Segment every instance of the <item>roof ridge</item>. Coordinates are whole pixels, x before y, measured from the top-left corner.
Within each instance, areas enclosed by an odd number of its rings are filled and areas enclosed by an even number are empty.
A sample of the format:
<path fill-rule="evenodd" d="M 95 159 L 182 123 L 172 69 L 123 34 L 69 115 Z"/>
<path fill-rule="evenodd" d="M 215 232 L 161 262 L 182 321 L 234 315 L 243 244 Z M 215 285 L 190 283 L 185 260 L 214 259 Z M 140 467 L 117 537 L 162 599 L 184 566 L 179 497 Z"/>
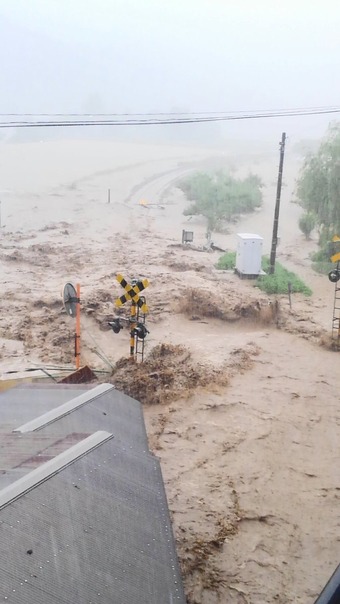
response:
<path fill-rule="evenodd" d="M 114 434 L 104 431 L 97 431 L 91 435 L 71 447 L 14 482 L 0 491 L 0 510 L 10 503 L 48 479 L 78 459 L 112 438 Z"/>
<path fill-rule="evenodd" d="M 103 383 L 84 393 L 73 398 L 59 406 L 41 415 L 13 430 L 13 432 L 26 433 L 38 430 L 59 419 L 98 397 L 114 388 L 113 384 Z"/>

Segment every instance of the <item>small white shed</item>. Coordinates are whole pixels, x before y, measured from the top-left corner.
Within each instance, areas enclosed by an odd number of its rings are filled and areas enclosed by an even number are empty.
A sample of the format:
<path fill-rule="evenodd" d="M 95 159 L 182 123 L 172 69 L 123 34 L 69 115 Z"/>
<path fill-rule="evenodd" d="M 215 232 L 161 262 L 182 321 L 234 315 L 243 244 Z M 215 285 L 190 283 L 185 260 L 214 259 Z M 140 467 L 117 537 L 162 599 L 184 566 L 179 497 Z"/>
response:
<path fill-rule="evenodd" d="M 236 265 L 236 271 L 241 275 L 254 276 L 262 273 L 261 266 L 263 242 L 263 238 L 257 234 L 243 233 L 238 233 L 237 236 Z"/>

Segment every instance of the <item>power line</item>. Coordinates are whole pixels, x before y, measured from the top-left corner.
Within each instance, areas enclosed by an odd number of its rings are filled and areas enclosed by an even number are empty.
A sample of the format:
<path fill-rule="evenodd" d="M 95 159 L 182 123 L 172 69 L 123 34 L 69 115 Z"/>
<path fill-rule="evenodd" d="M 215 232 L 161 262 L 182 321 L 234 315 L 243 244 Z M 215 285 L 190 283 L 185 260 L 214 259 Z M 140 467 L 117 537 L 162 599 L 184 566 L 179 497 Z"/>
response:
<path fill-rule="evenodd" d="M 175 116 L 210 116 L 223 117 L 240 114 L 241 115 L 274 114 L 272 113 L 284 114 L 294 112 L 299 114 L 311 111 L 331 112 L 340 110 L 339 106 L 334 105 L 330 106 L 318 106 L 281 109 L 263 109 L 249 110 L 209 111 L 204 111 L 192 112 L 188 111 L 178 112 L 166 112 L 134 113 L 129 112 L 115 113 L 117 112 L 109 113 L 38 113 L 0 113 L 0 117 L 61 117 L 71 117 L 84 118 L 82 117 L 94 118 L 131 117 L 131 118 Z"/>
<path fill-rule="evenodd" d="M 149 114 L 154 117 L 147 117 L 148 114 L 139 114 L 146 118 L 142 119 L 137 117 L 130 119 L 106 119 L 100 120 L 96 119 L 68 120 L 36 120 L 38 121 L 29 120 L 25 121 L 21 120 L 0 122 L 0 128 L 18 128 L 61 127 L 75 127 L 79 126 L 83 127 L 94 126 L 131 126 L 181 124 L 187 124 L 228 121 L 275 118 L 282 117 L 307 116 L 317 115 L 336 114 L 340 113 L 340 107 L 324 108 L 294 109 L 290 110 L 272 111 L 266 110 L 262 112 L 252 113 L 206 114 L 179 114 L 175 117 L 162 118 L 160 114 Z M 128 114 L 130 117 L 139 115 L 136 114 Z M 159 120 L 156 116 L 159 115 Z M 185 117 L 178 117 L 181 115 Z"/>

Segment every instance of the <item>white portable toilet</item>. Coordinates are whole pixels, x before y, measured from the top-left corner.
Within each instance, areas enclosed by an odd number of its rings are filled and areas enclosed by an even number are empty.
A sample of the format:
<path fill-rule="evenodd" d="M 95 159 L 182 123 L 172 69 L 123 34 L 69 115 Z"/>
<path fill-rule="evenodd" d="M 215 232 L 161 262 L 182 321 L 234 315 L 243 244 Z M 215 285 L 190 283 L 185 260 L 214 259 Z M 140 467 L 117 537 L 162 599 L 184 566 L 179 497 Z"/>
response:
<path fill-rule="evenodd" d="M 236 271 L 242 276 L 256 276 L 262 274 L 261 263 L 262 258 L 263 238 L 256 234 L 244 233 L 238 233 L 237 236 L 236 265 Z"/>

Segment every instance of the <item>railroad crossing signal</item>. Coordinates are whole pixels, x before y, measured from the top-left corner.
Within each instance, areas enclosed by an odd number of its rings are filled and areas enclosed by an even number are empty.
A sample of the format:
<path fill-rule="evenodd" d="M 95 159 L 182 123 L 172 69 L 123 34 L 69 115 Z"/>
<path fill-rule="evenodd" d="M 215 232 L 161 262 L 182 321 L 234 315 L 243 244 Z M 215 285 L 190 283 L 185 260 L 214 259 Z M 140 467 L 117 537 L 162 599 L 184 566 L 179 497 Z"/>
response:
<path fill-rule="evenodd" d="M 143 313 L 147 313 L 149 311 L 144 299 L 140 298 L 139 293 L 145 289 L 149 285 L 149 281 L 146 279 L 139 281 L 135 281 L 134 285 L 130 285 L 120 273 L 116 277 L 117 280 L 126 291 L 126 294 L 115 300 L 115 306 L 119 307 L 126 303 L 126 302 L 130 300 L 134 303 L 137 304 Z"/>
<path fill-rule="evenodd" d="M 340 276 L 340 252 L 336 252 L 338 253 L 333 254 L 330 259 L 332 263 L 337 263 L 335 268 L 330 271 L 328 277 L 331 282 L 335 284 L 334 304 L 333 309 L 332 332 L 332 338 L 334 343 L 337 350 L 340 350 L 340 288 L 339 284 Z M 332 243 L 340 243 L 340 237 L 336 235 L 332 239 Z"/>
<path fill-rule="evenodd" d="M 118 308 L 127 302 L 131 301 L 130 319 L 123 319 L 128 322 L 130 329 L 130 356 L 136 358 L 140 353 L 143 361 L 144 353 L 144 341 L 148 331 L 145 324 L 145 316 L 148 311 L 144 296 L 138 295 L 150 284 L 147 279 L 140 280 L 134 279 L 130 285 L 120 273 L 115 277 L 126 293 L 120 297 L 116 299 L 115 304 Z M 109 323 L 114 332 L 118 334 L 122 326 L 122 319 L 117 318 Z M 138 343 L 142 342 L 142 350 L 138 351 Z M 142 318 L 140 315 L 142 312 Z"/>
<path fill-rule="evenodd" d="M 332 263 L 335 263 L 340 261 L 340 252 L 336 252 L 338 253 L 333 254 L 330 259 Z M 340 238 L 338 235 L 334 235 L 334 236 L 332 239 L 332 243 L 338 243 L 340 242 Z"/>
<path fill-rule="evenodd" d="M 332 263 L 335 263 L 340 261 L 340 252 L 337 253 L 330 257 Z"/>

